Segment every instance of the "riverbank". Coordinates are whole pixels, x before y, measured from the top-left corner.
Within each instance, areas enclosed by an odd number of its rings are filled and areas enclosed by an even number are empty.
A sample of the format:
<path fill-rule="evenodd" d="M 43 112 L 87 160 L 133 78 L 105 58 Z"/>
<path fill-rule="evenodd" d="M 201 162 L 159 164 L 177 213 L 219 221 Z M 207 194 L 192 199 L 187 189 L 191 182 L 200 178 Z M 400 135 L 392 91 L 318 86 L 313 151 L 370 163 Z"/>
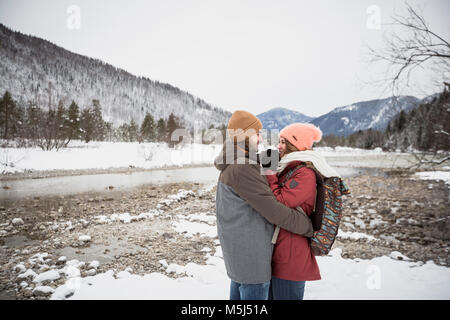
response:
<path fill-rule="evenodd" d="M 199 183 L 176 183 L 159 185 L 147 185 L 129 190 L 109 190 L 64 196 L 41 197 L 0 201 L 0 288 L 3 298 L 24 299 L 48 299 L 54 290 L 68 281 L 72 271 L 79 276 L 86 277 L 112 270 L 116 272 L 127 271 L 139 276 L 156 272 L 171 278 L 178 278 L 184 274 L 181 267 L 191 263 L 198 265 L 207 265 L 208 256 L 215 257 L 220 256 L 215 221 L 215 184 L 203 185 Z M 423 180 L 418 176 L 404 170 L 396 170 L 381 176 L 360 175 L 344 179 L 352 192 L 351 197 L 346 197 L 343 222 L 340 228 L 339 237 L 333 247 L 342 249 L 342 257 L 346 259 L 371 259 L 382 256 L 425 263 L 430 260 L 437 265 L 449 267 L 449 243 L 450 225 L 448 217 L 449 188 L 442 180 Z M 52 288 L 46 293 L 40 291 L 42 286 Z M 44 274 L 40 282 L 36 280 L 36 274 Z"/>
<path fill-rule="evenodd" d="M 165 165 L 160 167 L 150 168 L 134 167 L 134 166 L 110 168 L 86 169 L 58 170 L 26 170 L 22 172 L 13 172 L 5 173 L 0 175 L 0 181 L 6 182 L 9 181 L 32 179 L 39 179 L 74 176 L 75 176 L 106 174 L 129 174 L 141 172 L 150 172 L 158 170 L 170 170 L 184 168 L 199 168 L 207 166 L 212 166 L 212 164 L 205 164 L 188 164 L 180 166 L 178 165 Z"/>
<path fill-rule="evenodd" d="M 195 143 L 182 145 L 170 148 L 164 143 L 88 142 L 72 141 L 67 148 L 59 150 L 44 151 L 38 148 L 0 148 L 0 181 L 5 181 L 54 177 L 118 173 L 127 173 L 144 172 L 151 170 L 170 169 L 184 167 L 210 166 L 221 149 L 221 145 L 208 145 Z M 334 166 L 352 168 L 362 167 L 369 168 L 385 168 L 389 169 L 406 168 L 412 165 L 416 160 L 412 154 L 397 152 L 384 152 L 379 148 L 371 150 L 342 147 L 318 147 L 314 149 Z M 440 166 L 449 165 L 450 161 Z"/>

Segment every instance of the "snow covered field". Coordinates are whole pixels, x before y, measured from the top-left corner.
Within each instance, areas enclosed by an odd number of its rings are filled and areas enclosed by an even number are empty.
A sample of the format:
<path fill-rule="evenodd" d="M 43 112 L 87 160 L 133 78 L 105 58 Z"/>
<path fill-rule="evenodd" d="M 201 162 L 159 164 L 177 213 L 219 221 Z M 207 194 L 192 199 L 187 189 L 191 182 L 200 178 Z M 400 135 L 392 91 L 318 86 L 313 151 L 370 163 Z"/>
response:
<path fill-rule="evenodd" d="M 158 143 L 94 142 L 85 143 L 80 141 L 74 141 L 69 144 L 69 147 L 58 151 L 44 151 L 39 148 L 0 148 L 0 173 L 7 173 L 23 172 L 27 170 L 38 171 L 65 170 L 100 169 L 136 167 L 149 169 L 171 166 L 196 165 L 200 164 L 211 165 L 215 156 L 219 153 L 221 145 L 208 145 L 195 143 L 176 147 L 172 149 L 168 148 L 166 143 Z M 380 148 L 370 150 L 342 147 L 331 148 L 325 147 L 315 149 L 324 156 L 332 159 L 334 165 L 354 167 L 358 166 L 379 167 L 388 167 L 393 164 L 393 155 L 400 159 L 408 156 L 408 154 L 383 152 Z M 404 165 L 401 160 L 395 165 Z"/>
<path fill-rule="evenodd" d="M 408 258 L 395 251 L 389 257 L 383 256 L 369 260 L 355 259 L 342 259 L 341 254 L 341 249 L 336 248 L 331 251 L 329 256 L 317 258 L 323 280 L 307 282 L 304 299 L 335 299 L 339 300 L 354 299 L 450 299 L 450 268 L 435 265 L 432 261 L 426 262 L 408 262 Z M 184 266 L 173 264 L 168 265 L 164 260 L 159 262 L 166 267 L 167 272 L 183 275 L 181 278 L 174 279 L 160 273 L 153 273 L 142 276 L 132 274 L 132 270 L 117 272 L 111 270 L 97 275 L 83 278 L 70 279 L 66 284 L 57 288 L 52 295 L 50 299 L 63 299 L 70 294 L 69 299 L 206 299 L 229 299 L 229 280 L 226 273 L 220 248 L 217 246 L 215 255 L 205 252 L 208 259 L 206 265 L 199 265 L 191 262 Z M 204 251 L 209 251 L 207 247 Z"/>
<path fill-rule="evenodd" d="M 116 273 L 112 270 L 85 278 L 75 277 L 70 279 L 63 285 L 55 289 L 50 299 L 96 299 L 100 298 L 105 299 L 228 299 L 230 281 L 227 276 L 215 224 L 215 216 L 211 213 L 192 213 L 180 212 L 172 225 L 175 231 L 189 237 L 196 235 L 213 238 L 216 248 L 202 248 L 207 259 L 205 266 L 190 262 L 185 265 L 169 264 L 164 260 L 158 261 L 168 274 L 177 274 L 179 278 L 173 279 L 164 274 L 155 272 L 143 276 L 134 274 L 130 268 Z M 321 271 L 322 280 L 308 282 L 304 299 L 446 299 L 450 299 L 450 268 L 436 265 L 433 261 L 421 262 L 412 262 L 409 258 L 397 251 L 393 251 L 389 256 L 383 256 L 370 259 L 345 259 L 341 257 L 342 250 L 336 246 L 328 256 L 316 257 Z M 370 241 L 377 241 L 374 237 L 358 232 L 340 232 L 337 238 L 350 238 L 355 239 L 366 238 Z M 180 190 L 177 194 L 167 198 L 176 201 L 193 193 L 192 191 Z M 436 179 L 442 178 L 442 175 L 429 173 Z M 123 223 L 129 223 L 136 219 L 127 218 Z M 163 199 L 160 205 L 167 205 Z M 72 261 L 69 267 L 77 264 Z"/>
<path fill-rule="evenodd" d="M 169 263 L 164 259 L 154 262 L 160 265 L 160 271 L 142 275 L 133 273 L 133 269 L 127 264 L 118 269 L 105 269 L 98 273 L 99 262 L 94 260 L 79 261 L 75 259 L 70 260 L 63 256 L 53 256 L 52 260 L 47 252 L 40 252 L 14 266 L 19 285 L 26 289 L 31 283 L 35 285 L 32 294 L 49 296 L 54 299 L 228 299 L 230 281 L 226 273 L 220 245 L 218 239 L 214 211 L 188 211 L 179 206 L 185 199 L 187 204 L 211 191 L 213 184 L 195 192 L 191 190 L 181 190 L 160 200 L 154 211 L 134 214 L 125 213 L 91 217 L 93 225 L 133 225 L 137 228 L 146 221 L 153 223 L 171 212 L 175 215 L 169 220 L 172 230 L 194 243 L 200 239 L 209 238 L 211 245 L 198 250 L 207 258 L 204 264 L 189 262 L 185 264 Z M 342 257 L 342 249 L 337 246 L 327 256 L 317 258 L 323 280 L 307 282 L 304 299 L 450 299 L 450 268 L 436 265 L 433 261 L 414 261 L 398 251 L 392 251 L 388 254 L 369 259 L 347 259 Z M 378 239 L 363 232 L 340 231 L 337 238 L 378 242 Z M 95 234 L 84 233 L 78 237 L 79 241 L 90 242 L 94 240 Z M 65 281 L 55 288 L 48 285 L 64 277 Z M 58 262 L 55 266 L 50 266 L 53 260 Z M 27 269 L 26 265 L 34 265 L 33 269 Z M 88 229 L 79 229 L 88 233 Z M 161 210 L 167 210 L 163 215 Z M 81 276 L 82 272 L 88 276 Z"/>
<path fill-rule="evenodd" d="M 214 185 L 212 185 L 197 194 L 191 190 L 181 190 L 158 201 L 154 211 L 131 213 L 121 212 L 92 216 L 92 225 L 131 224 L 138 226 L 145 221 L 153 223 L 171 212 L 176 216 L 169 220 L 171 230 L 192 242 L 207 238 L 213 244 L 198 251 L 207 258 L 205 264 L 189 262 L 183 265 L 156 259 L 155 263 L 161 265 L 161 271 L 141 275 L 134 272 L 127 264 L 116 270 L 103 269 L 97 272 L 99 261 L 80 261 L 57 256 L 57 266 L 45 266 L 51 261 L 43 251 L 15 266 L 14 271 L 21 287 L 32 288 L 33 294 L 60 299 L 228 299 L 229 289 L 229 279 L 226 273 L 217 234 L 214 214 L 211 210 L 197 211 L 187 211 L 175 209 L 176 205 L 185 198 L 200 198 L 201 193 L 208 193 Z M 323 280 L 307 282 L 304 299 L 450 299 L 450 268 L 437 265 L 431 261 L 413 261 L 398 251 L 392 251 L 388 254 L 369 259 L 343 259 L 341 247 L 336 246 L 329 256 L 317 257 Z M 210 164 L 222 146 L 194 144 L 171 150 L 163 144 L 114 143 L 94 142 L 87 145 L 74 143 L 70 148 L 56 152 L 37 149 L 3 149 L 1 171 L 6 172 L 21 172 L 25 170 L 37 170 L 110 168 L 129 167 L 156 168 L 168 165 L 182 166 L 189 164 Z M 367 159 L 389 158 L 396 153 L 385 153 L 380 150 L 367 150 L 344 148 L 317 148 L 324 156 L 351 162 L 356 158 Z M 338 238 L 354 241 L 362 240 L 372 243 L 379 241 L 378 235 L 371 235 L 355 221 L 356 231 L 339 231 Z M 440 171 L 417 172 L 413 177 L 429 180 L 432 189 L 431 180 L 443 180 L 450 188 L 449 166 Z M 79 242 L 94 243 L 95 233 L 85 233 L 87 229 L 82 228 L 84 234 L 76 235 Z M 23 220 L 16 218 L 11 223 L 16 229 L 25 224 Z M 384 221 L 373 219 L 368 226 L 375 226 Z M 55 282 L 64 278 L 65 283 L 56 287 Z M 89 275 L 81 277 L 82 266 Z M 168 210 L 163 216 L 158 210 Z M 35 266 L 33 271 L 27 264 Z M 168 277 L 172 274 L 178 278 Z M 10 166 L 11 161 L 16 165 Z"/>
<path fill-rule="evenodd" d="M 153 143 L 97 142 L 91 142 L 87 144 L 80 142 L 72 142 L 68 148 L 57 151 L 44 151 L 39 148 L 0 148 L 0 172 L 7 173 L 22 172 L 26 170 L 36 171 L 92 169 L 122 168 L 131 166 L 139 168 L 160 168 L 166 166 L 178 166 L 198 164 L 211 164 L 213 159 L 219 152 L 221 146 L 217 145 L 191 144 L 169 149 L 165 143 Z"/>

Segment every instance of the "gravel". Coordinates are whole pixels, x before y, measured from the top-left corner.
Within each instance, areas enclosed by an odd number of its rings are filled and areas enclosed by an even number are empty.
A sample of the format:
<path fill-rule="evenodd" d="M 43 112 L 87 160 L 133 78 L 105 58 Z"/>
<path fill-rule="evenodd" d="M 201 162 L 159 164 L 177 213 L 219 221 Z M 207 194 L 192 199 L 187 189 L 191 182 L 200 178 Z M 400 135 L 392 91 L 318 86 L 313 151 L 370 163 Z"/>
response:
<path fill-rule="evenodd" d="M 205 264 L 205 252 L 215 253 L 218 238 L 193 234 L 190 238 L 175 231 L 172 223 L 184 219 L 215 226 L 215 188 L 206 188 L 200 184 L 178 183 L 157 186 L 149 185 L 125 191 L 109 189 L 99 193 L 86 193 L 67 196 L 34 198 L 2 201 L 0 215 L 0 292 L 12 299 L 48 299 L 55 288 L 78 276 L 85 277 L 112 270 L 124 277 L 129 273 L 144 275 L 153 272 L 159 272 L 171 277 L 183 276 L 175 272 L 167 273 L 167 266 L 185 265 L 189 262 Z M 361 175 L 345 179 L 353 195 L 344 198 L 344 214 L 340 230 L 349 237 L 338 237 L 333 246 L 342 248 L 342 257 L 368 259 L 383 255 L 415 261 L 433 260 L 436 264 L 449 266 L 450 219 L 446 218 L 448 214 L 449 188 L 441 181 L 427 181 L 415 179 L 410 171 L 398 170 L 393 174 L 388 173 L 386 177 Z M 371 236 L 364 238 L 352 237 L 356 232 Z M 21 218 L 23 223 L 15 224 L 11 221 Z"/>

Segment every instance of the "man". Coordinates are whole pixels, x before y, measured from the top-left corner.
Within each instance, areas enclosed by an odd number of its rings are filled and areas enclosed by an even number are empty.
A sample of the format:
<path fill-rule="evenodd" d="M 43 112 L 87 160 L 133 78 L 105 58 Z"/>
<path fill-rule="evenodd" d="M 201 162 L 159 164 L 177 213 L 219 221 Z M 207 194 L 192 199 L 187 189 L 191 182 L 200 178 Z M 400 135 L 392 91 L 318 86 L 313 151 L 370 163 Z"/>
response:
<path fill-rule="evenodd" d="M 221 153 L 214 161 L 216 168 L 221 171 L 218 182 L 216 196 L 216 209 L 218 233 L 223 253 L 227 273 L 231 280 L 230 295 L 230 300 L 264 300 L 268 298 L 271 275 L 271 261 L 273 248 L 272 239 L 275 224 L 288 231 L 309 237 L 314 233 L 310 218 L 294 209 L 289 208 L 278 202 L 271 190 L 265 176 L 262 174 L 256 151 L 261 138 L 259 131 L 263 128 L 260 120 L 250 113 L 245 111 L 235 111 L 229 121 L 227 131 L 227 137 Z"/>

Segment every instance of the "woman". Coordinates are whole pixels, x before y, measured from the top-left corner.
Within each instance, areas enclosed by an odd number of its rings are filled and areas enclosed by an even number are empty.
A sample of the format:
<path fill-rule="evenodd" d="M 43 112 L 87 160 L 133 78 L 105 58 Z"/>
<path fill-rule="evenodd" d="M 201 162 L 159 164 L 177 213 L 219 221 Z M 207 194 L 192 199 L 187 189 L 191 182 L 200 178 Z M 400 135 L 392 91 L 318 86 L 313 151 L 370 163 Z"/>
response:
<path fill-rule="evenodd" d="M 283 129 L 280 133 L 280 139 L 278 147 L 281 159 L 276 173 L 271 171 L 266 177 L 272 190 L 278 201 L 292 208 L 300 206 L 307 215 L 311 214 L 314 209 L 316 193 L 316 177 L 314 170 L 327 177 L 339 175 L 336 171 L 329 166 L 323 158 L 312 150 L 313 143 L 321 140 L 322 133 L 318 127 L 308 123 L 295 123 Z M 272 276 L 270 298 L 277 300 L 303 300 L 305 281 L 321 280 L 320 272 L 314 255 L 311 250 L 308 238 L 290 232 L 281 228 L 275 243 L 272 261 Z M 288 173 L 301 164 L 306 165 L 298 168 L 288 178 Z"/>

